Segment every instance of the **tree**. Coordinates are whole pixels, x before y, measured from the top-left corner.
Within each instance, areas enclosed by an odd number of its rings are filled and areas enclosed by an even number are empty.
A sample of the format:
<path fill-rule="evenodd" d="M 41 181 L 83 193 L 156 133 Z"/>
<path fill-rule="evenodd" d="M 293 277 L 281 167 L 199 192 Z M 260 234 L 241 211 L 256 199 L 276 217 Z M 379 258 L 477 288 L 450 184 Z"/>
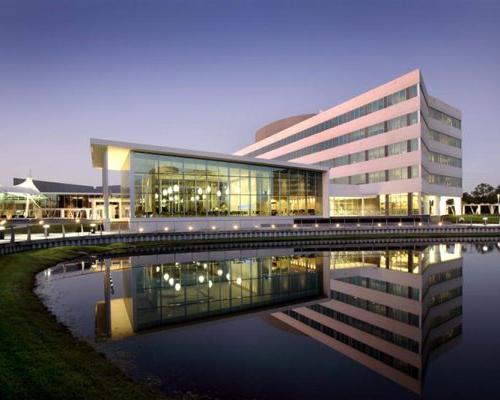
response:
<path fill-rule="evenodd" d="M 500 186 L 494 187 L 492 185 L 485 183 L 479 183 L 475 188 L 470 194 L 466 192 L 464 193 L 462 198 L 465 203 L 498 203 L 497 194 L 500 194 Z"/>

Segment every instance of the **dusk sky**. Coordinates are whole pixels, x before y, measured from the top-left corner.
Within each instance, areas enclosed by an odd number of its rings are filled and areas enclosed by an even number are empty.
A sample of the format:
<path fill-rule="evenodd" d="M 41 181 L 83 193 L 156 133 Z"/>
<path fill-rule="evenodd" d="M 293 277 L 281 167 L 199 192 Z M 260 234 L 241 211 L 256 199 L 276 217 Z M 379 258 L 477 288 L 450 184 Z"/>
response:
<path fill-rule="evenodd" d="M 13 176 L 25 177 L 31 168 L 34 179 L 100 185 L 100 173 L 91 168 L 89 138 L 93 137 L 211 151 L 231 153 L 253 141 L 255 131 L 266 123 L 284 117 L 328 108 L 416 68 L 421 68 L 429 93 L 463 110 L 464 189 L 469 190 L 479 182 L 500 183 L 500 74 L 500 1 L 197 1 L 92 1 L 40 1 L 0 0 L 0 184 L 11 184 Z"/>

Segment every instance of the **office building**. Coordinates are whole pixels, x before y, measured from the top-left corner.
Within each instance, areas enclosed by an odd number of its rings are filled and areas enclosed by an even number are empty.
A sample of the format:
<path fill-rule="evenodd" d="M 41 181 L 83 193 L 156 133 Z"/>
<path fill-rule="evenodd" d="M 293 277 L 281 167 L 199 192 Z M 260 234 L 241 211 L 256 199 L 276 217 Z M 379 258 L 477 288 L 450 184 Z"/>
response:
<path fill-rule="evenodd" d="M 451 213 L 460 213 L 462 189 L 462 152 L 461 111 L 430 95 L 427 91 L 421 72 L 417 69 L 332 108 L 315 114 L 307 114 L 286 118 L 272 123 L 259 130 L 256 135 L 256 142 L 236 152 L 236 155 L 322 166 L 329 168 L 329 190 L 330 216 L 368 216 L 441 215 Z"/>

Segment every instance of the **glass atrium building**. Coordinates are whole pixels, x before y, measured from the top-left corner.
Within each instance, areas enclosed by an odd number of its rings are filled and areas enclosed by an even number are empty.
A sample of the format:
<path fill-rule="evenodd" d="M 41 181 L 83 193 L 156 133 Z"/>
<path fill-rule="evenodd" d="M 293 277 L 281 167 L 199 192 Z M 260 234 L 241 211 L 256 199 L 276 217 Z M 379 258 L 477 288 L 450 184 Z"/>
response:
<path fill-rule="evenodd" d="M 103 192 L 105 199 L 108 179 L 108 170 L 117 170 L 122 172 L 122 193 L 127 193 L 130 199 L 130 229 L 157 231 L 165 229 L 185 230 L 208 229 L 236 229 L 271 224 L 293 224 L 294 217 L 313 218 L 328 216 L 328 199 L 326 195 L 328 182 L 327 169 L 323 167 L 296 164 L 287 162 L 262 160 L 252 158 L 123 143 L 91 139 L 93 166 L 103 169 Z"/>

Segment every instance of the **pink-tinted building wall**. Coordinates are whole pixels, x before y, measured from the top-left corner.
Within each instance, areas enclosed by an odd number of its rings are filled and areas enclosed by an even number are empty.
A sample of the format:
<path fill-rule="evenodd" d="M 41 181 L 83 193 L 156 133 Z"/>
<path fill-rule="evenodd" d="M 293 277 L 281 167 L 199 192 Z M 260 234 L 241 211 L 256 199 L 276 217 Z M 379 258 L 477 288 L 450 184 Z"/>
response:
<path fill-rule="evenodd" d="M 461 179 L 462 175 L 461 161 L 462 157 L 460 122 L 454 127 L 430 114 L 428 106 L 446 114 L 445 118 L 452 117 L 461 122 L 461 111 L 429 95 L 424 84 L 420 70 L 416 69 L 402 76 L 273 134 L 236 152 L 235 155 L 247 155 L 269 159 L 277 159 L 308 164 L 330 165 L 330 200 L 345 198 L 377 198 L 379 202 L 393 201 L 391 195 L 407 193 L 410 204 L 407 213 L 432 214 L 443 214 L 454 211 L 459 212 L 462 189 Z M 330 121 L 334 118 L 375 101 L 411 87 L 416 88 L 416 94 L 403 100 L 391 105 L 385 99 L 385 107 L 336 126 L 316 129 L 315 133 L 301 134 L 300 138 L 293 137 L 305 130 Z M 326 143 L 350 133 L 364 129 L 385 122 L 385 132 L 334 146 Z M 354 179 L 350 177 L 366 174 L 366 180 L 369 174 L 388 170 L 384 181 L 353 184 Z M 363 152 L 367 153 L 364 161 L 335 166 L 333 159 L 344 156 Z M 387 149 L 403 142 L 413 140 L 418 142 L 418 148 L 398 154 L 389 154 Z M 408 125 L 396 129 L 386 130 L 393 120 L 406 115 L 416 116 Z M 413 167 L 418 168 L 418 174 L 402 171 L 403 175 L 409 175 L 404 179 L 392 180 L 390 170 L 406 168 Z M 385 146 L 385 156 L 371 159 L 370 150 Z M 330 211 L 332 215 L 340 215 L 335 203 L 331 202 Z M 450 138 L 459 140 L 460 147 L 445 142 Z M 315 145 L 322 148 L 312 150 L 308 153 L 304 149 Z M 418 203 L 418 213 L 412 201 L 413 195 Z M 369 211 L 358 210 L 361 215 Z M 277 143 L 288 139 L 286 144 Z M 429 131 L 439 132 L 430 135 Z M 380 208 L 380 214 L 386 212 Z"/>

